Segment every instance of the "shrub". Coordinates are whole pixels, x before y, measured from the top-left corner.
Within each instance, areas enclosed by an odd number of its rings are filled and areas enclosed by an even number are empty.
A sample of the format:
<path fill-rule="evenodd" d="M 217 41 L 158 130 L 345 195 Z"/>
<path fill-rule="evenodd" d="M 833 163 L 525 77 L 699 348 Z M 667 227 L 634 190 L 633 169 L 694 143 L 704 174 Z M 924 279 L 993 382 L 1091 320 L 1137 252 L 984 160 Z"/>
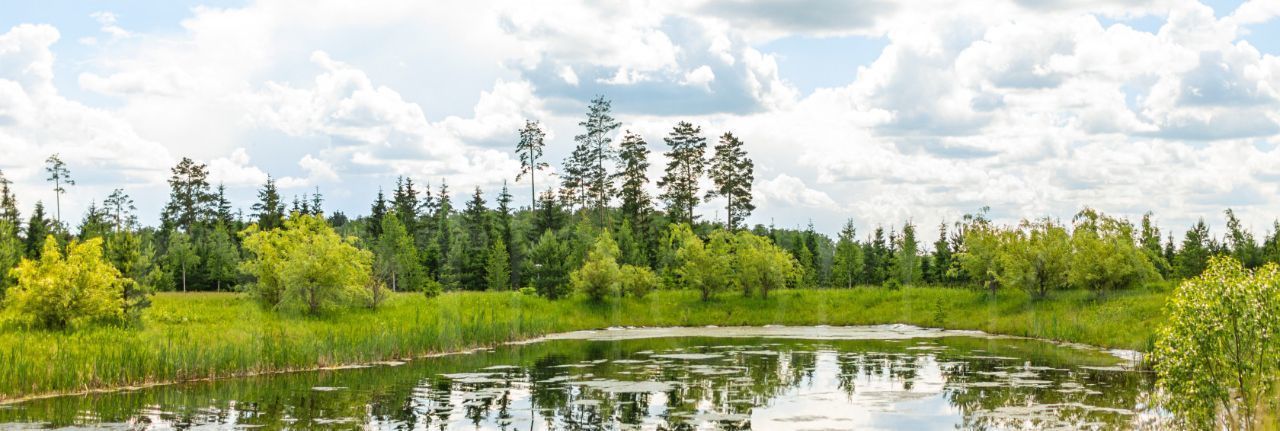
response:
<path fill-rule="evenodd" d="M 650 292 L 657 290 L 660 286 L 660 282 L 659 278 L 653 271 L 646 267 L 624 264 L 621 268 L 621 287 L 624 294 L 637 298 L 642 298 Z"/>
<path fill-rule="evenodd" d="M 1169 300 L 1167 325 L 1159 330 L 1153 356 L 1160 387 L 1165 394 L 1164 403 L 1184 421 L 1187 428 L 1204 429 L 1249 429 L 1260 420 L 1259 413 L 1280 409 L 1280 402 L 1274 396 L 1280 376 L 1280 313 L 1280 266 L 1269 264 L 1254 272 L 1247 270 L 1236 260 L 1225 257 L 1212 258 L 1204 274 L 1182 283 Z"/>
<path fill-rule="evenodd" d="M 19 319 L 32 326 L 57 329 L 77 325 L 84 322 L 118 320 L 124 317 L 124 295 L 126 284 L 134 282 L 122 276 L 104 257 L 101 237 L 81 242 L 73 241 L 67 245 L 65 258 L 52 235 L 46 237 L 39 260 L 23 259 L 16 269 L 11 270 L 17 284 L 8 291 L 5 300 L 6 305 L 13 310 Z"/>
<path fill-rule="evenodd" d="M 241 266 L 243 271 L 256 279 L 251 291 L 266 305 L 276 308 L 300 308 L 313 315 L 328 309 L 363 303 L 371 303 L 372 271 L 372 253 L 355 247 L 355 237 L 341 237 L 322 219 L 316 216 L 293 214 L 284 224 L 284 228 L 258 232 L 256 225 L 246 230 L 244 245 L 250 256 Z"/>
<path fill-rule="evenodd" d="M 762 298 L 767 298 L 769 291 L 785 287 L 788 281 L 803 277 L 802 269 L 791 255 L 765 238 L 746 231 L 740 231 L 733 238 L 733 249 L 735 283 L 742 289 L 744 296 L 750 296 L 753 290 L 758 290 Z"/>
<path fill-rule="evenodd" d="M 618 295 L 621 291 L 620 286 L 622 278 L 621 270 L 616 260 L 619 250 L 607 230 L 600 235 L 589 251 L 582 267 L 574 271 L 570 276 L 572 287 L 577 291 L 584 292 L 591 300 L 598 301 L 609 295 Z"/>

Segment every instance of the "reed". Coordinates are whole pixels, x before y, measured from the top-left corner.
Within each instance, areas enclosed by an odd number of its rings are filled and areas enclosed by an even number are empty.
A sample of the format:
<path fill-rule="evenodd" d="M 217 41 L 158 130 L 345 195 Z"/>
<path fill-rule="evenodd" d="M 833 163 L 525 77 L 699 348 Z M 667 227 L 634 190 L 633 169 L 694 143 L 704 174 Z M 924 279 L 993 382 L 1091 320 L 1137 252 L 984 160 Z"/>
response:
<path fill-rule="evenodd" d="M 867 287 L 835 290 L 789 290 L 774 293 L 766 300 L 727 294 L 704 304 L 693 291 L 658 291 L 642 299 L 608 299 L 600 304 L 578 298 L 553 301 L 511 292 L 456 292 L 429 299 L 417 294 L 397 294 L 377 310 L 353 309 L 316 317 L 262 311 L 251 299 L 231 293 L 164 293 L 155 296 L 153 306 L 144 313 L 140 328 L 98 327 L 62 332 L 5 327 L 0 332 L 0 401 L 37 395 L 356 364 L 492 345 L 557 332 L 614 326 L 791 325 L 851 325 L 903 323 L 1077 342 L 1112 348 L 1147 350 L 1161 319 L 1166 293 L 1143 289 L 1097 297 L 1091 292 L 1062 291 L 1039 301 L 1021 292 L 1002 292 L 995 296 L 967 289 L 924 287 L 893 290 Z"/>

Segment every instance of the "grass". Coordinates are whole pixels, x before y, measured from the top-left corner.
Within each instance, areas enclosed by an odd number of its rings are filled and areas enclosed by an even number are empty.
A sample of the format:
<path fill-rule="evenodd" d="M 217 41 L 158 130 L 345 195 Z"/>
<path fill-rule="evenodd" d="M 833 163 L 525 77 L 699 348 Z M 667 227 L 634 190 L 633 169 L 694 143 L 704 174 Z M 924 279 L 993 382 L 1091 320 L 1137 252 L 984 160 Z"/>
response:
<path fill-rule="evenodd" d="M 1142 289 L 1100 297 L 1084 291 L 1059 292 L 1040 301 L 1019 292 L 1002 292 L 996 296 L 965 289 L 922 287 L 892 291 L 880 288 L 781 291 L 764 300 L 725 293 L 711 303 L 702 303 L 694 291 L 659 291 L 645 298 L 592 303 L 579 299 L 553 301 L 512 293 L 450 293 L 431 300 L 417 294 L 397 294 L 378 310 L 352 310 L 319 317 L 279 314 L 265 311 L 243 296 L 226 293 L 165 293 L 157 295 L 144 315 L 141 329 L 99 327 L 70 332 L 30 331 L 11 328 L 0 329 L 0 401 L 38 395 L 353 364 L 484 346 L 557 332 L 614 326 L 791 325 L 852 325 L 901 323 L 1069 341 L 1113 348 L 1148 350 L 1161 318 L 1167 293 Z"/>

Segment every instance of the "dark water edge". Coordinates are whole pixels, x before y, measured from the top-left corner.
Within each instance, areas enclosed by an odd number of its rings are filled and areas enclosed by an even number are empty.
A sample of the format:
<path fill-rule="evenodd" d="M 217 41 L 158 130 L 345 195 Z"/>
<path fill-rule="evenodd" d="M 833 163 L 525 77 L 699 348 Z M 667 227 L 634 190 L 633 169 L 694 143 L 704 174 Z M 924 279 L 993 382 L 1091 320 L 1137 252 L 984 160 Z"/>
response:
<path fill-rule="evenodd" d="M 1143 426 L 1160 416 L 1147 407 L 1153 385 L 1152 375 L 1125 367 L 1125 361 L 1101 351 L 1067 347 L 1034 340 L 954 336 L 881 340 L 691 337 L 608 340 L 553 340 L 379 366 L 188 383 L 128 391 L 40 399 L 0 407 L 0 428 L 219 429 L 455 429 L 516 430 L 575 429 L 738 429 L 778 430 L 849 429 L 1123 429 Z"/>

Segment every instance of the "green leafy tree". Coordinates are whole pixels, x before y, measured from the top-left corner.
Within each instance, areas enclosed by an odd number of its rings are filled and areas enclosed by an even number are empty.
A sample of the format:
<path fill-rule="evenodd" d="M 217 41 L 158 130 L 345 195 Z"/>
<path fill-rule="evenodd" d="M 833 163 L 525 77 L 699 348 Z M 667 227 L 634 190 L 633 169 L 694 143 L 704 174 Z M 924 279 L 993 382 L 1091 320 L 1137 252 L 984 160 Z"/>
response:
<path fill-rule="evenodd" d="M 740 231 L 733 235 L 733 251 L 735 284 L 742 289 L 744 296 L 751 296 L 753 291 L 758 292 L 761 298 L 767 299 L 770 291 L 783 288 L 792 280 L 799 275 L 796 263 L 789 253 L 774 244 L 768 239 L 747 231 Z"/>
<path fill-rule="evenodd" d="M 1247 268 L 1254 268 L 1260 266 L 1262 262 L 1260 250 L 1252 233 L 1243 227 L 1240 221 L 1235 215 L 1233 210 L 1227 209 L 1225 213 L 1227 220 L 1226 224 L 1227 232 L 1225 239 L 1225 243 L 1230 255 L 1239 261 Z"/>
<path fill-rule="evenodd" d="M 1164 405 L 1176 413 L 1185 429 L 1253 429 L 1260 425 L 1260 412 L 1280 410 L 1280 399 L 1275 397 L 1280 375 L 1280 319 L 1280 267 L 1270 264 L 1252 272 L 1232 258 L 1214 257 L 1201 276 L 1183 282 L 1169 300 L 1167 312 L 1169 320 L 1158 332 L 1153 358 Z"/>
<path fill-rule="evenodd" d="M 863 260 L 862 249 L 856 240 L 856 231 L 852 219 L 848 219 L 842 229 L 833 255 L 832 272 L 832 285 L 841 287 L 850 288 L 856 284 L 863 269 Z"/>
<path fill-rule="evenodd" d="M 1042 299 L 1051 291 L 1065 289 L 1069 284 L 1069 269 L 1072 257 L 1072 246 L 1071 237 L 1064 227 L 1048 219 L 1035 222 L 1023 222 L 1020 230 L 1005 232 L 1007 240 L 1003 242 L 1000 257 L 998 278 L 1001 285 L 1024 290 Z"/>
<path fill-rule="evenodd" d="M 1152 219 L 1154 213 L 1148 212 L 1143 215 L 1140 226 L 1139 239 L 1139 244 L 1161 276 L 1166 277 L 1171 275 L 1172 271 L 1171 264 L 1164 256 L 1161 244 L 1161 234 L 1159 228 Z"/>
<path fill-rule="evenodd" d="M 642 298 L 652 291 L 657 290 L 660 286 L 660 279 L 649 267 L 624 264 L 620 268 L 620 283 L 623 293 L 635 298 Z"/>
<path fill-rule="evenodd" d="M 629 219 L 624 218 L 622 223 L 618 231 L 618 237 L 617 241 L 620 251 L 620 261 L 626 264 L 645 266 L 648 264 L 648 259 L 646 247 L 636 235 Z"/>
<path fill-rule="evenodd" d="M 207 278 L 215 283 L 215 290 L 222 290 L 223 283 L 234 284 L 239 272 L 238 268 L 240 261 L 240 255 L 236 244 L 225 226 L 219 221 L 205 238 L 203 243 L 204 267 L 208 273 Z"/>
<path fill-rule="evenodd" d="M 254 279 L 249 291 L 266 305 L 278 309 L 300 309 L 313 315 L 332 309 L 359 304 L 375 303 L 380 296 L 378 283 L 372 277 L 372 253 L 358 248 L 354 237 L 341 237 L 321 217 L 295 213 L 284 222 L 284 228 L 264 231 L 254 225 L 245 230 L 244 246 L 250 257 L 241 264 L 241 270 Z"/>
<path fill-rule="evenodd" d="M 66 165 L 61 159 L 59 155 L 55 153 L 49 156 L 46 160 L 46 171 L 50 176 L 46 179 L 54 183 L 55 200 L 56 206 L 56 223 L 60 225 L 62 222 L 60 208 L 60 197 L 67 192 L 64 186 L 75 185 L 75 181 L 71 177 Z"/>
<path fill-rule="evenodd" d="M 754 181 L 754 163 L 747 155 L 740 140 L 730 133 L 724 133 L 715 147 L 708 171 L 708 175 L 716 187 L 706 193 L 706 199 L 721 197 L 726 198 L 726 228 L 735 232 L 755 208 L 752 202 L 752 185 Z"/>
<path fill-rule="evenodd" d="M 382 217 L 382 234 L 377 240 L 375 247 L 375 267 L 380 277 L 391 286 L 392 291 L 405 289 L 410 290 L 418 288 L 419 275 L 417 250 L 395 209 L 386 217 Z"/>
<path fill-rule="evenodd" d="M 1135 244 L 1133 227 L 1128 221 L 1114 218 L 1087 208 L 1077 214 L 1072 237 L 1072 258 L 1069 269 L 1070 283 L 1078 288 L 1093 290 L 1099 294 L 1134 287 L 1143 282 L 1159 280 L 1159 275 L 1143 251 Z"/>
<path fill-rule="evenodd" d="M 909 222 L 904 225 L 902 233 L 898 238 L 894 263 L 894 275 L 902 285 L 909 286 L 920 282 L 922 275 L 921 257 L 918 251 L 919 246 L 915 233 L 915 226 Z"/>
<path fill-rule="evenodd" d="M 679 243 L 676 253 L 676 258 L 679 264 L 675 271 L 684 285 L 699 291 L 704 302 L 711 300 L 716 293 L 730 288 L 734 281 L 732 277 L 733 262 L 731 254 L 732 238 L 727 232 L 720 230 L 713 231 L 706 243 L 696 236 L 688 224 L 672 225 L 672 235 Z"/>
<path fill-rule="evenodd" d="M 569 250 L 552 230 L 546 230 L 534 246 L 530 253 L 529 267 L 526 272 L 530 274 L 530 280 L 537 291 L 540 295 L 549 299 L 557 299 L 566 295 L 569 287 L 568 270 Z"/>
<path fill-rule="evenodd" d="M 10 270 L 18 265 L 22 258 L 25 254 L 23 245 L 18 235 L 18 229 L 8 219 L 0 218 L 0 298 L 2 298 L 5 290 L 15 282 L 10 275 Z"/>
<path fill-rule="evenodd" d="M 515 149 L 521 161 L 521 170 L 515 179 L 518 183 L 524 175 L 528 175 L 530 179 L 531 202 L 530 209 L 537 207 L 536 200 L 537 196 L 536 187 L 536 172 L 548 168 L 547 162 L 541 161 L 545 144 L 545 133 L 538 122 L 526 120 L 525 126 L 519 132 L 520 138 Z"/>
<path fill-rule="evenodd" d="M 180 276 L 180 284 L 183 292 L 188 291 L 188 274 L 196 269 L 200 262 L 200 257 L 192 241 L 190 236 L 182 232 L 176 232 L 169 235 L 164 260 L 168 270 Z"/>
<path fill-rule="evenodd" d="M 509 290 L 511 286 L 510 282 L 511 266 L 507 247 L 504 240 L 500 239 L 495 240 L 487 255 L 486 272 L 486 278 L 487 288 L 490 290 L 502 291 Z"/>
<path fill-rule="evenodd" d="M 994 294 L 1000 285 L 999 281 L 1000 267 L 1000 256 L 1004 234 L 1001 230 L 983 219 L 971 220 L 963 230 L 963 247 L 955 255 L 958 270 L 963 272 L 969 280 L 977 283 L 978 287 L 989 291 Z"/>
<path fill-rule="evenodd" d="M 53 236 L 47 236 L 39 260 L 23 260 L 13 272 L 17 284 L 6 293 L 5 306 L 14 312 L 19 320 L 36 327 L 59 329 L 90 322 L 118 320 L 124 316 L 123 292 L 125 284 L 132 283 L 103 258 L 102 238 L 94 238 L 83 242 L 70 241 L 65 257 Z"/>
<path fill-rule="evenodd" d="M 665 155 L 668 160 L 664 175 L 656 184 L 663 190 L 660 197 L 667 205 L 667 215 L 674 222 L 682 222 L 692 225 L 695 219 L 694 208 L 699 203 L 698 182 L 705 169 L 704 155 L 706 150 L 706 140 L 701 134 L 701 129 L 687 122 L 680 122 L 664 140 L 670 149 Z"/>
<path fill-rule="evenodd" d="M 594 301 L 600 301 L 608 296 L 615 296 L 621 294 L 622 273 L 617 261 L 619 249 L 607 230 L 599 235 L 588 253 L 582 266 L 570 274 L 570 279 L 574 290 L 584 293 L 587 297 Z"/>

